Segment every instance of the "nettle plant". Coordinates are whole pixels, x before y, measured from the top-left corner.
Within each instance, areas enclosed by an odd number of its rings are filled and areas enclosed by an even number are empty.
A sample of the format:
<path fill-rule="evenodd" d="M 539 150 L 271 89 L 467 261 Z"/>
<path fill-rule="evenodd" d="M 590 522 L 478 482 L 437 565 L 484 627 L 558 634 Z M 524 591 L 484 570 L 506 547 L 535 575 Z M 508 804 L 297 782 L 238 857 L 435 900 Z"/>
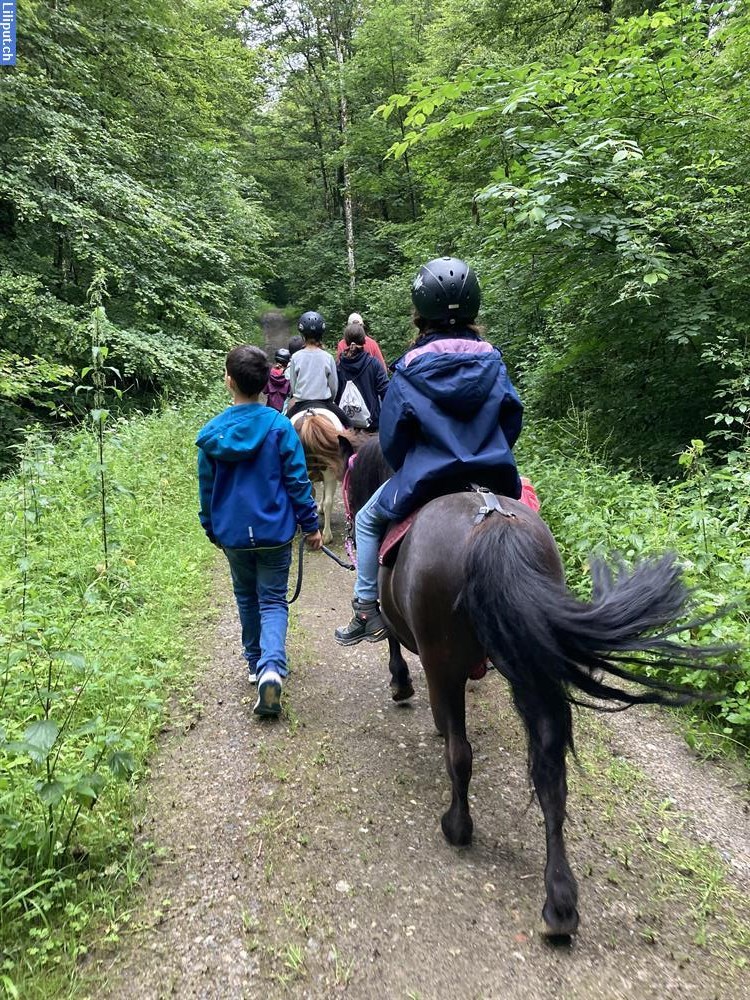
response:
<path fill-rule="evenodd" d="M 0 865 L 0 891 L 6 865 L 25 864 L 34 869 L 51 869 L 71 858 L 74 833 L 83 813 L 94 808 L 109 780 L 129 780 L 134 770 L 129 725 L 140 704 L 122 704 L 122 698 L 107 697 L 107 690 L 117 691 L 117 675 L 97 656 L 77 648 L 76 640 L 85 630 L 89 639 L 82 646 L 91 647 L 91 631 L 106 627 L 106 617 L 117 610 L 118 598 L 126 589 L 127 565 L 112 567 L 114 544 L 108 495 L 120 487 L 108 481 L 105 453 L 108 440 L 104 426 L 111 413 L 104 405 L 108 394 L 121 395 L 107 381 L 106 352 L 102 342 L 104 279 L 98 278 L 91 290 L 92 363 L 81 372 L 93 405 L 90 412 L 96 460 L 88 465 L 92 483 L 84 496 L 61 495 L 61 482 L 56 479 L 55 448 L 43 430 L 33 429 L 18 449 L 17 502 L 9 523 L 16 574 L 5 583 L 3 600 L 10 613 L 10 628 L 0 636 L 0 729 L 0 753 L 4 757 L 0 787 L 0 827 L 3 832 L 4 865 Z M 87 576 L 65 571 L 66 546 L 81 546 L 79 526 L 74 523 L 76 503 L 89 509 L 82 526 L 97 524 L 101 559 Z M 15 897 L 0 904 L 0 911 L 23 901 Z"/>
<path fill-rule="evenodd" d="M 121 379 L 119 370 L 105 363 L 109 352 L 103 340 L 106 318 L 104 303 L 107 293 L 104 272 L 98 271 L 89 287 L 88 298 L 92 308 L 90 324 L 91 348 L 91 364 L 81 369 L 81 382 L 76 389 L 76 393 L 88 393 L 92 404 L 89 415 L 97 441 L 97 461 L 91 465 L 92 481 L 91 488 L 87 497 L 94 509 L 84 522 L 89 526 L 98 525 L 100 532 L 104 572 L 109 571 L 110 553 L 115 544 L 110 527 L 112 511 L 108 503 L 108 493 L 122 489 L 115 482 L 108 483 L 108 469 L 105 457 L 106 424 L 112 416 L 112 410 L 107 405 L 107 397 L 122 400 L 122 390 L 115 385 L 108 383 L 108 375 Z M 111 443 L 116 444 L 116 439 L 110 437 Z"/>

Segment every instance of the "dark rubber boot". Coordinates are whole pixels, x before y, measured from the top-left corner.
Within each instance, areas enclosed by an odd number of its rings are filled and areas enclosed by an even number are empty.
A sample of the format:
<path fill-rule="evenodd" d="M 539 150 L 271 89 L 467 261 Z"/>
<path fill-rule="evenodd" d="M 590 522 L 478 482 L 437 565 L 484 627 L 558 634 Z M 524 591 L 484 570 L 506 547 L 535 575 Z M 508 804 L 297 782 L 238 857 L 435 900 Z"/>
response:
<path fill-rule="evenodd" d="M 348 625 L 335 629 L 335 640 L 342 645 L 353 645 L 365 640 L 372 642 L 379 642 L 389 637 L 388 629 L 380 613 L 378 601 L 361 601 L 356 598 L 352 602 L 354 616 Z"/>

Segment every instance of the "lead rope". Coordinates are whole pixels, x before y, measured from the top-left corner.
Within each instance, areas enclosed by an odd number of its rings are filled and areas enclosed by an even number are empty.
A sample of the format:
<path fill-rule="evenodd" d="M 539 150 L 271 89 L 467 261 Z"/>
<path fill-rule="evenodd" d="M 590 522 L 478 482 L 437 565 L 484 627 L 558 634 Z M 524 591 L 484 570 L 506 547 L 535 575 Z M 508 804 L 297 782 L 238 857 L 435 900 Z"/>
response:
<path fill-rule="evenodd" d="M 351 569 L 356 569 L 357 564 L 356 547 L 354 541 L 354 519 L 352 514 L 349 496 L 349 490 L 351 474 L 356 457 L 356 452 L 349 457 L 342 483 L 342 493 L 346 523 L 346 533 L 344 547 L 351 564 Z"/>
<path fill-rule="evenodd" d="M 296 585 L 293 596 L 289 599 L 287 603 L 290 604 L 294 603 L 298 598 L 301 591 L 303 580 L 303 563 L 304 541 L 304 535 L 300 534 L 298 546 L 298 568 Z"/>
<path fill-rule="evenodd" d="M 296 586 L 292 597 L 286 602 L 290 605 L 297 600 L 301 592 L 303 580 L 304 552 L 304 535 L 300 534 L 298 546 L 298 566 Z M 353 571 L 357 568 L 350 562 L 346 562 L 338 557 L 332 550 L 325 546 L 321 546 L 321 551 L 341 567 L 349 571 Z"/>

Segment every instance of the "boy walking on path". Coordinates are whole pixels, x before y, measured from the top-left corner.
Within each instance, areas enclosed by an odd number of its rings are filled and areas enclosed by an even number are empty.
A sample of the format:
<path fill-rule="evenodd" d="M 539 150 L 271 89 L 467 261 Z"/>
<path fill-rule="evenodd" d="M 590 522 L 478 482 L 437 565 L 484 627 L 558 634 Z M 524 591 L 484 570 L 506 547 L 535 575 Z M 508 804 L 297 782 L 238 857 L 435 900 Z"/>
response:
<path fill-rule="evenodd" d="M 269 364 L 263 351 L 254 346 L 238 346 L 227 354 L 225 381 L 234 403 L 204 426 L 197 436 L 201 523 L 210 541 L 223 549 L 229 563 L 242 631 L 242 644 L 251 682 L 258 682 L 258 696 L 253 712 L 262 716 L 278 716 L 283 679 L 288 673 L 285 645 L 288 621 L 287 591 L 293 537 L 299 524 L 309 548 L 319 549 L 323 543 L 301 444 L 289 420 L 273 409 L 259 404 L 259 396 L 269 377 Z"/>

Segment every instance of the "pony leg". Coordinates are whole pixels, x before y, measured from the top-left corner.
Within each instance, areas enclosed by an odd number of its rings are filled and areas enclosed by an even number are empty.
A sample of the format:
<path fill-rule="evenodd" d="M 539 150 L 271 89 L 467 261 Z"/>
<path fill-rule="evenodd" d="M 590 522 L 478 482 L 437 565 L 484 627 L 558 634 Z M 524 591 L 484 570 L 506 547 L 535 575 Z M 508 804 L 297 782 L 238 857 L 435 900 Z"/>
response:
<path fill-rule="evenodd" d="M 537 688 L 525 688 L 513 691 L 515 704 L 525 723 L 528 735 L 530 772 L 545 820 L 547 852 L 545 875 L 546 900 L 542 912 L 549 936 L 569 936 L 576 932 L 579 919 L 577 908 L 577 884 L 567 860 L 563 831 L 567 794 L 566 767 L 566 749 L 571 737 L 572 724 L 570 707 L 561 689 L 553 688 L 543 692 Z"/>
<path fill-rule="evenodd" d="M 331 520 L 337 480 L 332 470 L 326 469 L 323 474 L 323 496 L 322 503 L 324 522 L 323 539 L 323 543 L 327 545 L 331 542 L 333 537 L 331 527 Z"/>
<path fill-rule="evenodd" d="M 446 766 L 452 785 L 452 798 L 450 807 L 441 818 L 441 827 L 446 838 L 453 846 L 465 846 L 471 843 L 473 831 L 473 822 L 470 815 L 468 799 L 468 791 L 472 773 L 473 754 L 471 746 L 466 736 L 465 719 L 465 679 L 456 680 L 443 678 L 436 679 L 428 664 L 423 661 L 430 691 L 430 700 L 436 725 L 444 737 Z"/>
<path fill-rule="evenodd" d="M 391 685 L 392 699 L 396 702 L 401 702 L 413 697 L 414 691 L 407 663 L 402 655 L 400 643 L 390 634 L 388 638 L 389 650 L 389 667 L 391 675 Z"/>

